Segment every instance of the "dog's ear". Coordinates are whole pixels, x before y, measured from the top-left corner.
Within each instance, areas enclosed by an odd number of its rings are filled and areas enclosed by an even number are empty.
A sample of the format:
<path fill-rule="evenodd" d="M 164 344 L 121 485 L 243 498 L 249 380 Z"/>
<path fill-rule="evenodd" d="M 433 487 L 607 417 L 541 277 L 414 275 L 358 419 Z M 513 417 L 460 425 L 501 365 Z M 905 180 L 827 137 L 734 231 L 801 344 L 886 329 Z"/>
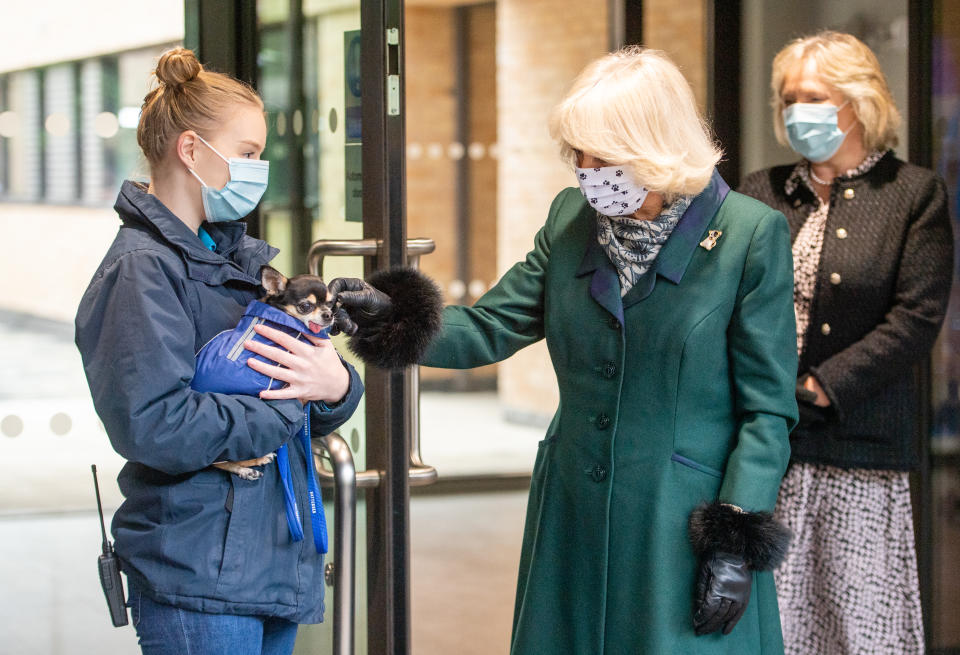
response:
<path fill-rule="evenodd" d="M 275 269 L 268 265 L 264 265 L 261 269 L 261 283 L 269 295 L 278 295 L 284 292 L 288 283 L 288 279 Z"/>

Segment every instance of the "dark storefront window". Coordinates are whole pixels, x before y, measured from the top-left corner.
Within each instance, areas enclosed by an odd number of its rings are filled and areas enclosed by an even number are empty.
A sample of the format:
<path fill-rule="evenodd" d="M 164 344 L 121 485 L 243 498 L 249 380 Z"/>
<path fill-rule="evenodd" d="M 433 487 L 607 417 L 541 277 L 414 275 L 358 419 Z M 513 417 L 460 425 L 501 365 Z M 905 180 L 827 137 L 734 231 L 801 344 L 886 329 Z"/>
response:
<path fill-rule="evenodd" d="M 110 207 L 123 180 L 129 178 L 146 178 L 147 174 L 136 140 L 136 131 L 142 100 L 149 83 L 148 75 L 160 54 L 176 44 L 170 43 L 152 47 L 37 68 L 0 74 L 0 201 Z"/>
<path fill-rule="evenodd" d="M 934 653 L 960 653 L 960 621 L 957 617 L 960 610 L 960 397 L 957 392 L 960 381 L 960 278 L 955 264 L 953 291 L 946 321 L 933 354 L 933 419 L 931 445 L 932 517 L 932 612 L 930 618 L 930 644 Z M 960 245 L 960 225 L 956 222 L 960 214 L 960 0 L 940 0 L 934 3 L 931 70 L 932 88 L 931 106 L 932 118 L 932 167 L 944 178 L 947 188 L 950 215 L 953 220 L 955 238 Z M 960 248 L 956 248 L 957 260 L 960 264 Z"/>

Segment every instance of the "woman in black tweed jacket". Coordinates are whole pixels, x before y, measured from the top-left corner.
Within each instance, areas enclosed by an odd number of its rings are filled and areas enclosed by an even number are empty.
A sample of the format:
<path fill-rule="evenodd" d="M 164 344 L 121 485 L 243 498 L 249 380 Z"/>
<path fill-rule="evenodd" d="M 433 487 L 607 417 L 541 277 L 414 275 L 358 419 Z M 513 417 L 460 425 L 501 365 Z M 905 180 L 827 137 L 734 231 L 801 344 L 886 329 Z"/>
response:
<path fill-rule="evenodd" d="M 919 407 L 915 365 L 928 355 L 944 316 L 952 278 L 953 244 L 944 184 L 933 172 L 896 159 L 892 151 L 899 116 L 875 57 L 868 47 L 850 35 L 825 32 L 789 43 L 773 61 L 774 122 L 779 140 L 805 157 L 799 163 L 755 172 L 738 189 L 783 212 L 789 220 L 793 245 L 799 360 L 797 392 L 802 421 L 791 436 L 792 462 L 782 485 L 776 514 L 794 530 L 794 546 L 776 577 L 787 653 L 922 653 L 923 639 L 907 472 L 919 461 L 914 436 Z"/>

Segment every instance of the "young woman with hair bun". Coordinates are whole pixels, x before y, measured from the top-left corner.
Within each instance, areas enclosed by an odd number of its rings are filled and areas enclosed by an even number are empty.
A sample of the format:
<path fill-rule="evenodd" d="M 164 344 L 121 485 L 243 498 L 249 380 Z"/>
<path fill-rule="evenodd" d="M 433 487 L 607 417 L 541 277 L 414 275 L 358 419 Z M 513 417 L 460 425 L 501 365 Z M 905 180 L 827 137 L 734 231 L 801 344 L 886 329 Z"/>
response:
<path fill-rule="evenodd" d="M 260 397 L 200 392 L 191 389 L 196 352 L 217 333 L 234 327 L 250 301 L 261 296 L 260 269 L 279 251 L 245 234 L 243 218 L 257 205 L 267 185 L 268 163 L 260 159 L 267 138 L 263 104 L 256 91 L 231 77 L 205 70 L 191 51 L 179 47 L 162 55 L 155 71 L 157 84 L 145 99 L 136 136 L 151 170 L 149 186 L 126 180 L 114 205 L 123 224 L 82 299 L 76 319 L 76 337 L 95 406 L 115 450 L 128 460 L 117 480 L 126 499 L 113 518 L 112 534 L 129 586 L 129 605 L 143 654 L 236 653 L 272 655 L 292 652 L 298 623 L 318 623 L 323 617 L 323 555 L 314 546 L 311 521 L 303 521 L 304 539 L 294 541 L 288 528 L 283 487 L 276 465 L 264 465 L 260 480 L 246 480 L 209 465 L 222 460 L 238 461 L 262 457 L 289 442 L 290 477 L 295 497 L 306 514 L 308 454 L 295 438 L 309 412 L 314 434 L 328 434 L 350 418 L 364 389 L 355 370 L 341 359 L 329 340 L 307 336 L 309 344 L 262 325 L 255 330 L 283 348 L 246 342 L 248 348 L 275 361 L 281 355 L 285 369 L 249 359 L 250 367 L 288 383 L 283 389 L 262 392 Z"/>

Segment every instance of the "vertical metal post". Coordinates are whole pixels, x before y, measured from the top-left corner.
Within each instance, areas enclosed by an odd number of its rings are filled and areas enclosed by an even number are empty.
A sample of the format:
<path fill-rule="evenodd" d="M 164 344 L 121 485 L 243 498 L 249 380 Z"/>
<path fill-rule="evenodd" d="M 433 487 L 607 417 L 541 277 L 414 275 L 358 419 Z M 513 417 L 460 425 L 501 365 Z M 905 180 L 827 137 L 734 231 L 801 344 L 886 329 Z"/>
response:
<path fill-rule="evenodd" d="M 607 38 L 609 51 L 616 51 L 625 45 L 626 31 L 626 8 L 624 0 L 607 0 Z"/>
<path fill-rule="evenodd" d="M 643 0 L 621 0 L 623 7 L 622 14 L 623 22 L 622 31 L 623 41 L 623 45 L 639 44 L 643 44 Z"/>
<path fill-rule="evenodd" d="M 741 177 L 740 145 L 741 11 L 741 0 L 712 0 L 707 3 L 708 21 L 708 90 L 707 111 L 717 137 L 724 151 L 724 158 L 718 165 L 719 172 L 732 187 L 736 187 Z"/>
<path fill-rule="evenodd" d="M 4 138 L 0 140 L 0 193 L 6 195 L 11 193 L 9 185 L 9 168 L 10 164 L 8 139 Z M 9 105 L 9 77 L 6 75 L 0 75 L 0 112 L 6 111 Z"/>
<path fill-rule="evenodd" d="M 468 285 L 472 272 L 471 251 L 470 208 L 470 159 L 465 152 L 470 138 L 470 111 L 469 92 L 471 68 L 469 58 L 469 7 L 456 7 L 451 10 L 454 16 L 454 24 L 452 49 L 454 62 L 453 66 L 455 74 L 454 87 L 456 122 L 456 131 L 455 140 L 464 146 L 464 154 L 456 163 L 455 191 L 456 233 L 457 250 L 456 255 L 456 277 Z"/>
<path fill-rule="evenodd" d="M 33 126 L 37 137 L 38 157 L 38 194 L 36 200 L 41 201 L 45 199 L 48 184 L 47 171 L 47 133 L 44 127 L 44 116 L 46 116 L 46 93 L 45 84 L 46 68 L 41 68 L 36 71 L 37 90 L 37 100 L 39 113 Z"/>
<path fill-rule="evenodd" d="M 307 134 L 306 122 L 309 118 L 305 114 L 304 79 L 304 38 L 302 0 L 289 0 L 289 14 L 287 24 L 287 36 L 290 55 L 290 66 L 288 78 L 289 90 L 288 106 L 289 112 L 287 133 L 286 137 L 290 148 L 287 162 L 290 174 L 288 203 L 291 225 L 291 261 L 302 267 L 307 262 L 307 253 L 312 242 L 312 217 L 305 205 L 306 185 L 305 173 L 306 167 L 304 148 Z M 294 272 L 302 273 L 305 269 L 299 268 Z"/>
<path fill-rule="evenodd" d="M 368 650 L 372 655 L 391 654 L 407 655 L 410 651 L 409 504 L 408 460 L 404 373 L 367 368 L 365 383 L 367 394 L 367 466 L 382 472 L 380 486 L 367 492 L 368 570 Z M 406 252 L 403 87 L 403 3 L 399 0 L 367 0 L 361 3 L 362 44 L 361 49 L 362 83 L 362 142 L 364 237 L 382 240 L 382 248 L 375 262 L 367 261 L 365 273 L 404 265 Z M 387 100 L 388 80 L 394 82 L 399 93 L 399 106 L 390 111 Z"/>
<path fill-rule="evenodd" d="M 184 0 L 185 23 L 184 28 L 184 45 L 195 52 L 203 65 L 215 71 L 230 74 L 258 88 L 259 83 L 256 59 L 259 48 L 259 35 L 256 11 L 256 3 L 245 0 Z M 259 239 L 262 234 L 260 212 L 259 208 L 244 219 L 248 227 L 248 234 Z"/>

